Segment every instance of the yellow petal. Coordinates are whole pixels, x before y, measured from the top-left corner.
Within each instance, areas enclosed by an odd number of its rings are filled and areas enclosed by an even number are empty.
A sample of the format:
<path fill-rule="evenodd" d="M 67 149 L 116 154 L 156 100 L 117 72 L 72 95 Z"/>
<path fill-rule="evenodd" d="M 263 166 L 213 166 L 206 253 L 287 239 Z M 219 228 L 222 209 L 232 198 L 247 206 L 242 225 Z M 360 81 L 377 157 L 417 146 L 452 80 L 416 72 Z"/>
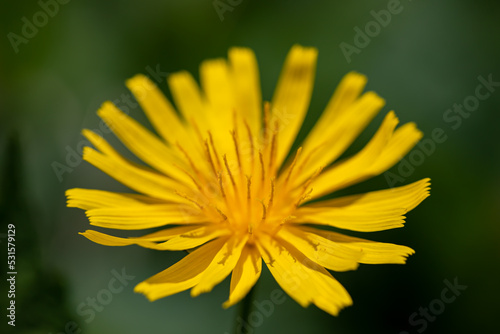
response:
<path fill-rule="evenodd" d="M 174 179 L 169 178 L 146 166 L 140 165 L 125 158 L 120 154 L 102 137 L 87 129 L 83 129 L 82 133 L 102 154 L 97 153 L 89 147 L 85 147 L 83 153 L 83 158 L 115 179 L 131 188 L 149 195 L 155 197 L 148 192 L 144 192 L 136 189 L 136 187 L 154 190 L 159 184 L 163 194 L 159 198 L 171 199 L 176 202 L 184 202 L 184 199 L 174 193 L 174 190 L 185 192 L 189 189 L 186 185 Z M 133 186 L 128 185 L 133 183 Z"/>
<path fill-rule="evenodd" d="M 352 143 L 365 128 L 384 105 L 385 101 L 375 93 L 371 92 L 367 92 L 357 100 L 347 107 L 345 112 L 336 118 L 335 122 L 330 123 L 330 126 L 325 129 L 320 133 L 313 130 L 312 137 L 317 133 L 315 141 L 307 140 L 304 145 L 302 156 L 307 157 L 307 164 L 302 167 L 302 172 L 305 177 L 311 174 L 320 166 L 326 166 L 338 158 Z"/>
<path fill-rule="evenodd" d="M 168 84 L 175 103 L 178 109 L 187 121 L 196 120 L 198 125 L 202 126 L 206 123 L 205 106 L 200 90 L 197 83 L 189 73 L 185 71 L 179 71 L 181 72 L 174 73 L 168 76 Z"/>
<path fill-rule="evenodd" d="M 358 261 L 361 257 L 361 252 L 341 245 L 329 244 L 321 242 L 315 235 L 304 233 L 300 228 L 291 226 L 283 226 L 283 228 L 279 231 L 278 236 L 283 239 L 292 244 L 305 256 L 320 265 L 334 271 L 345 271 L 358 269 Z"/>
<path fill-rule="evenodd" d="M 89 147 L 85 147 L 83 151 L 83 159 L 96 167 L 131 189 L 149 196 L 173 202 L 184 202 L 185 200 L 174 192 L 179 188 L 178 184 L 172 180 L 154 171 L 132 163 L 127 160 L 117 158 L 102 154 Z"/>
<path fill-rule="evenodd" d="M 262 269 L 262 260 L 259 252 L 255 246 L 246 245 L 243 250 L 239 259 L 234 269 L 231 277 L 230 294 L 229 299 L 222 305 L 225 309 L 237 303 L 244 298 L 255 284 L 260 276 Z"/>
<path fill-rule="evenodd" d="M 398 121 L 391 111 L 387 116 L 377 132 L 366 146 L 358 153 L 352 157 L 332 166 L 331 168 L 325 171 L 312 182 L 312 186 L 314 190 L 311 196 L 313 199 L 362 181 L 366 179 L 380 174 L 389 168 L 403 157 L 418 141 L 423 134 L 411 123 L 406 124 L 394 131 L 393 130 Z"/>
<path fill-rule="evenodd" d="M 97 231 L 91 230 L 87 230 L 79 233 L 91 241 L 102 245 L 109 246 L 127 246 L 132 245 L 136 243 L 132 238 L 125 238 L 117 237 L 105 234 Z"/>
<path fill-rule="evenodd" d="M 146 163 L 167 175 L 185 182 L 191 182 L 188 177 L 177 166 L 186 167 L 185 163 L 181 160 L 177 153 L 173 152 L 167 145 L 137 122 L 125 114 L 110 102 L 106 102 L 97 113 L 110 127 L 117 136 L 132 152 Z"/>
<path fill-rule="evenodd" d="M 402 208 L 408 211 L 412 210 L 426 198 L 429 196 L 430 179 L 426 178 L 419 181 L 403 186 L 392 188 L 356 195 L 347 196 L 313 203 L 306 205 L 307 207 L 322 208 L 347 208 L 355 210 L 388 210 L 396 208 Z"/>
<path fill-rule="evenodd" d="M 186 123 L 182 121 L 169 101 L 153 82 L 146 76 L 140 74 L 127 81 L 127 86 L 134 94 L 148 118 L 151 122 L 157 133 L 161 135 L 163 139 L 173 145 L 181 144 L 189 153 L 193 158 L 197 159 L 204 158 L 203 151 L 198 150 L 199 147 L 198 142 L 192 139 L 196 134 L 190 123 Z"/>
<path fill-rule="evenodd" d="M 107 246 L 119 246 L 138 245 L 145 248 L 160 250 L 183 250 L 192 249 L 227 233 L 220 228 L 216 229 L 212 226 L 209 227 L 205 226 L 201 227 L 197 226 L 183 226 L 170 228 L 140 237 L 134 237 L 124 238 L 113 236 L 92 230 L 88 230 L 80 234 L 92 241 Z M 165 241 L 160 243 L 155 243 L 158 241 Z"/>
<path fill-rule="evenodd" d="M 197 249 L 186 256 L 181 260 L 167 269 L 153 276 L 135 287 L 134 291 L 145 294 L 148 299 L 152 301 L 183 291 L 188 289 L 199 283 L 205 271 L 209 266 L 214 258 L 219 252 L 228 239 L 217 239 Z"/>
<path fill-rule="evenodd" d="M 323 244 L 330 245 L 327 247 L 347 247 L 352 249 L 361 253 L 362 255 L 358 262 L 366 264 L 404 264 L 408 256 L 414 254 L 413 249 L 405 246 L 388 243 L 382 243 L 348 236 L 330 231 L 327 231 L 305 226 L 299 226 L 300 229 L 309 235 L 316 235 L 318 240 Z"/>
<path fill-rule="evenodd" d="M 226 278 L 234 268 L 240 257 L 243 248 L 249 237 L 245 235 L 243 238 L 239 236 L 235 236 L 229 239 L 228 240 L 214 258 L 203 274 L 203 275 L 200 281 L 191 291 L 191 296 L 195 297 L 202 293 L 209 292 L 213 289 L 213 287 Z"/>
<path fill-rule="evenodd" d="M 83 233 L 79 233 L 88 239 L 96 243 L 101 244 L 107 246 L 126 246 L 136 244 L 143 242 L 151 242 L 164 241 L 168 240 L 185 233 L 198 229 L 200 227 L 197 225 L 193 226 L 188 226 L 174 227 L 155 232 L 144 236 L 138 237 L 133 237 L 125 238 L 113 236 L 107 234 L 92 230 L 87 230 Z"/>
<path fill-rule="evenodd" d="M 137 194 L 119 193 L 100 190 L 88 189 L 74 188 L 66 191 L 67 203 L 67 207 L 74 207 L 86 210 L 103 207 L 114 207 L 153 204 L 165 204 L 166 200 L 157 199 L 147 196 Z"/>
<path fill-rule="evenodd" d="M 95 148 L 105 155 L 115 158 L 119 160 L 127 160 L 123 156 L 118 153 L 104 138 L 92 131 L 88 129 L 83 129 L 81 133 L 86 137 Z M 138 164 L 132 163 L 136 166 Z"/>
<path fill-rule="evenodd" d="M 336 280 L 331 275 L 328 271 L 308 258 L 289 243 L 281 239 L 279 240 L 263 237 L 258 242 L 259 249 L 269 269 L 276 280 L 283 290 L 302 306 L 305 307 L 312 303 L 321 309 L 332 315 L 336 316 L 341 309 L 352 304 L 352 299 L 342 285 Z"/>
<path fill-rule="evenodd" d="M 171 238 L 167 241 L 158 244 L 154 243 L 145 243 L 141 242 L 140 246 L 153 249 L 160 250 L 186 250 L 194 248 L 206 243 L 216 238 L 229 234 L 229 230 L 226 229 L 220 226 L 204 226 L 194 230 L 188 231 Z"/>
<path fill-rule="evenodd" d="M 251 49 L 245 48 L 231 48 L 229 51 L 229 59 L 233 83 L 233 88 L 235 96 L 236 110 L 238 114 L 243 116 L 248 123 L 253 133 L 258 134 L 260 130 L 261 124 L 262 103 L 261 90 L 259 78 L 259 72 L 255 55 Z"/>
<path fill-rule="evenodd" d="M 359 211 L 354 209 L 334 208 L 317 208 L 301 207 L 295 214 L 296 217 L 288 222 L 293 223 L 311 223 L 336 227 L 349 230 L 365 232 L 371 232 L 403 227 L 404 225 L 404 214 L 406 210 L 402 208 L 398 209 L 382 210 L 367 210 Z"/>
<path fill-rule="evenodd" d="M 280 166 L 290 149 L 301 126 L 309 105 L 314 81 L 317 56 L 317 50 L 314 48 L 306 48 L 295 44 L 290 51 L 287 57 L 280 76 L 271 104 L 272 110 L 271 119 L 269 123 L 271 130 L 274 130 L 274 124 L 271 124 L 276 120 L 279 124 L 279 133 L 277 157 L 277 161 L 276 165 Z"/>
<path fill-rule="evenodd" d="M 306 139 L 306 142 L 315 142 L 320 141 L 325 134 L 324 131 L 331 127 L 342 116 L 348 114 L 350 106 L 356 101 L 366 85 L 367 79 L 364 75 L 354 72 L 350 72 L 343 77 L 336 89 L 324 111 L 311 131 Z M 307 143 L 303 145 L 306 147 Z"/>
<path fill-rule="evenodd" d="M 170 240 L 181 235 L 194 231 L 200 228 L 200 225 L 190 225 L 186 226 L 171 227 L 142 236 L 134 238 L 141 241 L 145 241 L 158 242 L 163 241 Z"/>
<path fill-rule="evenodd" d="M 183 123 L 180 120 L 174 109 L 163 93 L 158 88 L 147 76 L 140 74 L 126 81 L 127 87 L 131 90 L 155 129 L 164 139 L 171 143 L 175 143 L 185 136 L 185 131 Z"/>
<path fill-rule="evenodd" d="M 88 217 L 91 225 L 103 227 L 127 230 L 146 229 L 171 224 L 188 224 L 205 222 L 207 218 L 198 210 L 188 206 L 179 204 L 166 204 L 164 205 L 149 205 L 130 207 L 123 207 L 103 208 L 93 209 L 86 211 Z"/>
<path fill-rule="evenodd" d="M 296 211 L 294 219 L 289 222 L 294 223 L 313 223 L 332 226 L 350 230 L 367 232 L 378 231 L 392 228 L 403 227 L 405 217 L 403 215 L 414 208 L 429 196 L 429 183 L 430 179 L 424 179 L 411 184 L 396 188 L 377 191 L 364 194 L 350 196 L 308 204 L 301 207 Z"/>
<path fill-rule="evenodd" d="M 233 122 L 236 104 L 235 105 L 233 86 L 231 79 L 229 67 L 225 59 L 211 59 L 203 62 L 200 67 L 200 79 L 207 102 L 207 112 L 206 116 L 209 127 L 214 138 L 215 143 L 220 150 L 227 153 L 232 147 L 232 142 L 230 141 L 229 132 L 233 127 Z"/>
<path fill-rule="evenodd" d="M 210 115 L 211 118 L 220 120 L 227 123 L 229 130 L 232 123 L 233 112 L 232 108 L 235 107 L 233 89 L 231 81 L 230 70 L 228 65 L 225 59 L 217 59 L 207 60 L 202 63 L 200 67 L 200 79 L 207 101 L 213 108 L 217 110 L 215 115 Z"/>
<path fill-rule="evenodd" d="M 384 149 L 381 155 L 370 169 L 370 175 L 377 175 L 384 172 L 402 159 L 418 142 L 423 136 L 422 132 L 418 130 L 415 123 L 411 122 L 398 128 L 395 132 L 387 146 Z"/>

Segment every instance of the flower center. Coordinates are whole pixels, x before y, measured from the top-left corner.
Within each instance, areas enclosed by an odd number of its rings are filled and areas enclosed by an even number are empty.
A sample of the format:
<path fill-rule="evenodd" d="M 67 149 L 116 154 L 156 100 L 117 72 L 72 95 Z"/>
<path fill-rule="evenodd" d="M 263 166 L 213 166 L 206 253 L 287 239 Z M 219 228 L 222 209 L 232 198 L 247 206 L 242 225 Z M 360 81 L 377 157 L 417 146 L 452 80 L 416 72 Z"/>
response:
<path fill-rule="evenodd" d="M 269 112 L 270 108 L 267 102 L 264 109 L 264 123 L 260 134 L 255 135 L 246 120 L 240 119 L 234 113 L 234 128 L 226 134 L 207 132 L 205 136 L 199 135 L 203 157 L 198 164 L 179 143 L 178 147 L 185 157 L 190 167 L 190 172 L 184 170 L 196 186 L 196 190 L 189 194 L 178 194 L 193 203 L 206 214 L 209 220 L 226 226 L 233 234 L 249 234 L 250 243 L 262 233 L 274 235 L 286 221 L 292 219 L 294 212 L 298 206 L 307 200 L 312 190 L 309 186 L 312 179 L 301 182 L 294 182 L 300 174 L 301 165 L 299 159 L 302 150 L 299 148 L 293 160 L 280 173 L 277 158 L 278 142 L 280 127 L 279 121 L 270 122 Z"/>

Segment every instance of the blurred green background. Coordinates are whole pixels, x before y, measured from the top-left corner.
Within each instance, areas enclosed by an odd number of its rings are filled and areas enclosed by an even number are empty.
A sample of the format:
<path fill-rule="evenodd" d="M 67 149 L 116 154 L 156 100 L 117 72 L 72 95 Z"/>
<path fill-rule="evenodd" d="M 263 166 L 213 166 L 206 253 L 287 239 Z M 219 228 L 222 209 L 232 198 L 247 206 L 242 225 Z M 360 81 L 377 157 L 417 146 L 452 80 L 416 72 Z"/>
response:
<path fill-rule="evenodd" d="M 53 15 L 41 15 L 45 1 L 1 2 L 0 23 L 4 37 L 0 47 L 0 107 L 1 221 L 0 240 L 2 268 L 7 268 L 7 223 L 17 225 L 17 314 L 15 330 L 6 324 L 7 290 L 5 269 L 1 270 L 2 333 L 145 333 L 231 333 L 238 306 L 224 311 L 221 306 L 229 291 L 229 279 L 209 293 L 193 299 L 186 292 L 151 303 L 133 291 L 133 286 L 177 261 L 184 253 L 160 252 L 131 247 L 106 247 L 90 242 L 76 233 L 89 227 L 83 211 L 65 208 L 64 190 L 74 187 L 125 190 L 118 183 L 81 160 L 81 128 L 100 129 L 96 111 L 104 100 L 120 100 L 127 91 L 123 82 L 129 77 L 156 69 L 168 73 L 186 69 L 197 76 L 198 65 L 204 59 L 225 56 L 230 46 L 249 46 L 257 53 L 264 99 L 270 99 L 286 54 L 294 43 L 318 47 L 319 59 L 311 106 L 301 136 L 313 125 L 342 76 L 353 69 L 369 76 L 368 89 L 376 91 L 388 101 L 385 109 L 348 152 L 357 152 L 371 135 L 387 111 L 394 109 L 402 122 L 415 121 L 431 142 L 434 129 L 444 130 L 445 142 L 435 142 L 434 152 L 415 153 L 410 172 L 397 165 L 390 171 L 401 178 L 395 185 L 405 184 L 427 177 L 432 177 L 432 195 L 408 215 L 406 228 L 364 235 L 370 239 L 409 245 L 417 251 L 405 265 L 362 266 L 355 272 L 333 273 L 352 295 L 355 305 L 342 311 L 339 317 L 332 317 L 312 306 L 304 310 L 287 296 L 253 333 L 441 333 L 496 332 L 499 299 L 500 165 L 499 133 L 500 87 L 491 86 L 490 95 L 483 100 L 474 100 L 480 76 L 500 83 L 499 3 L 491 1 L 458 1 L 402 0 L 386 26 L 370 24 L 375 19 L 371 11 L 379 12 L 393 5 L 395 1 L 275 1 L 225 0 L 143 1 L 72 1 L 47 8 Z M 451 303 L 439 304 L 446 280 L 455 281 L 468 287 Z M 278 286 L 266 270 L 256 289 L 256 300 L 265 301 Z M 355 193 L 388 187 L 387 173 L 342 192 Z M 346 58 L 341 45 L 355 45 L 356 26 L 364 30 L 367 24 L 372 37 Z M 110 294 L 105 291 L 113 277 L 124 270 L 129 277 L 123 281 L 123 291 Z M 463 103 L 480 102 L 462 116 L 446 110 Z M 87 303 L 97 296 L 108 303 L 92 313 Z M 54 161 L 70 168 L 58 177 L 54 171 Z M 426 319 L 418 310 L 431 306 L 437 314 Z M 145 123 L 141 109 L 130 108 L 130 115 Z M 29 31 L 23 18 L 40 26 Z M 117 144 L 112 134 L 105 134 L 106 139 Z M 167 94 L 165 80 L 159 84 Z"/>

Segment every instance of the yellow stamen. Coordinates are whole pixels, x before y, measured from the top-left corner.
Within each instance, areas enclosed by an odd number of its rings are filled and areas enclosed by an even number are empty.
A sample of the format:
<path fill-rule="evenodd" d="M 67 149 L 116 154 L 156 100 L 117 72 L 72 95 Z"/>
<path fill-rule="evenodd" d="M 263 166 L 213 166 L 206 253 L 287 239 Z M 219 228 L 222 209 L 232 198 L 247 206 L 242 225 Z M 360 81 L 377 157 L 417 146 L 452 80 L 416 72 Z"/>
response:
<path fill-rule="evenodd" d="M 246 175 L 248 176 L 246 176 L 247 180 L 247 198 L 248 202 L 250 201 L 251 197 L 251 176 Z"/>
<path fill-rule="evenodd" d="M 271 210 L 273 202 L 275 190 L 275 180 L 274 177 L 271 181 L 271 192 L 268 204 L 268 210 Z"/>
<path fill-rule="evenodd" d="M 271 148 L 269 158 L 269 169 L 272 173 L 273 169 L 276 155 L 277 133 L 278 132 L 274 131 L 273 134 L 271 141 Z"/>
<path fill-rule="evenodd" d="M 219 208 L 215 207 L 216 211 L 222 216 L 223 220 L 224 221 L 228 219 L 227 217 Z"/>
<path fill-rule="evenodd" d="M 287 175 L 284 182 L 285 186 L 287 184 L 291 176 L 298 159 L 299 156 L 302 151 L 302 147 L 299 147 L 293 160 L 291 164 L 287 173 Z"/>
<path fill-rule="evenodd" d="M 225 155 L 224 154 L 223 158 L 226 169 L 229 176 L 236 193 L 236 184 L 231 171 L 227 160 L 227 156 Z"/>
<path fill-rule="evenodd" d="M 263 184 L 265 180 L 265 170 L 263 158 L 262 152 L 259 149 L 259 156 L 261 167 L 261 180 Z"/>
<path fill-rule="evenodd" d="M 213 137 L 210 131 L 208 131 L 209 141 L 210 139 L 210 144 L 212 148 L 214 155 L 215 156 L 219 171 L 220 169 L 221 171 L 222 167 L 221 163 L 219 157 L 219 156 L 216 150 L 214 143 Z"/>
<path fill-rule="evenodd" d="M 263 137 L 264 143 L 267 143 L 268 128 L 270 116 L 270 103 L 266 101 L 264 104 L 264 108 L 263 127 Z"/>
<path fill-rule="evenodd" d="M 193 176 L 186 170 L 177 164 L 174 164 L 174 166 L 180 170 L 190 178 L 200 192 L 204 192 L 201 186 Z"/>
<path fill-rule="evenodd" d="M 234 145 L 237 158 L 238 162 L 238 165 L 241 170 L 242 167 L 241 162 L 241 158 L 238 144 L 237 133 L 235 129 L 234 131 L 230 131 L 230 132 L 232 136 Z"/>
<path fill-rule="evenodd" d="M 208 140 L 205 140 L 204 143 L 205 148 L 205 152 L 207 156 L 207 159 L 215 176 L 217 175 L 216 169 L 211 155 L 209 147 Z"/>
<path fill-rule="evenodd" d="M 221 195 L 224 199 L 226 197 L 225 192 L 223 186 L 221 173 L 219 171 L 218 176 L 218 181 L 221 194 Z"/>
<path fill-rule="evenodd" d="M 185 157 L 188 161 L 189 164 L 193 170 L 200 179 L 204 179 L 202 174 L 200 172 L 196 167 L 193 161 L 190 156 L 182 146 L 178 143 L 177 142 L 177 146 L 181 151 Z"/>
<path fill-rule="evenodd" d="M 246 128 L 248 139 L 250 144 L 251 162 L 251 168 L 250 172 L 251 174 L 253 173 L 254 157 L 254 145 L 252 133 L 250 127 L 248 123 L 245 118 L 244 123 L 244 124 Z"/>
<path fill-rule="evenodd" d="M 260 202 L 262 206 L 263 211 L 262 216 L 262 222 L 266 220 L 267 214 L 266 206 L 265 205 L 263 201 L 260 201 Z"/>
<path fill-rule="evenodd" d="M 175 193 L 180 196 L 191 202 L 197 206 L 198 206 L 200 210 L 203 210 L 205 208 L 195 200 L 191 198 L 185 194 L 180 192 L 176 190 L 175 189 Z"/>

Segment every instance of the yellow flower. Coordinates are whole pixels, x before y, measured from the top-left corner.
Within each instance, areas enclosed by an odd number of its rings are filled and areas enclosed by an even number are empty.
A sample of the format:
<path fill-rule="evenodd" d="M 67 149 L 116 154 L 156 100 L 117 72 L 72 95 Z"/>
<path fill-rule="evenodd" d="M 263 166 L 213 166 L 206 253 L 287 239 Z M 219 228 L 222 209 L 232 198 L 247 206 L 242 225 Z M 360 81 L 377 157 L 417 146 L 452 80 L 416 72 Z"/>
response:
<path fill-rule="evenodd" d="M 193 250 L 176 264 L 137 285 L 135 289 L 153 301 L 191 288 L 192 297 L 208 291 L 232 273 L 229 298 L 222 306 L 229 307 L 242 299 L 258 280 L 262 270 L 262 258 L 281 288 L 303 307 L 312 304 L 333 315 L 352 303 L 349 294 L 328 270 L 339 271 L 355 270 L 359 264 L 403 263 L 414 250 L 404 246 L 359 239 L 332 231 L 326 227 L 365 232 L 379 231 L 403 226 L 405 215 L 429 195 L 429 178 L 402 187 L 313 202 L 323 196 L 382 173 L 399 161 L 423 135 L 412 122 L 396 128 L 398 120 L 392 111 L 387 114 L 377 132 L 360 152 L 347 159 L 336 161 L 385 104 L 384 100 L 372 92 L 362 93 L 367 79 L 359 73 L 349 73 L 343 78 L 319 120 L 297 151 L 289 152 L 308 109 L 314 80 L 317 50 L 294 45 L 288 55 L 271 103 L 262 103 L 257 63 L 253 52 L 245 48 L 231 48 L 228 59 L 205 60 L 200 67 L 201 89 L 189 73 L 181 72 L 168 76 L 168 84 L 179 114 L 169 101 L 146 76 L 138 75 L 127 81 L 127 86 L 134 94 L 158 135 L 150 132 L 109 102 L 104 103 L 98 114 L 129 149 L 148 166 L 131 161 L 121 155 L 102 138 L 87 129 L 82 132 L 96 148 L 84 147 L 84 159 L 139 194 L 132 194 L 84 189 L 67 190 L 68 206 L 85 209 L 91 225 L 110 229 L 135 230 L 166 227 L 144 236 L 124 238 L 89 230 L 81 234 L 96 243 L 112 246 L 136 245 L 157 250 Z"/>

